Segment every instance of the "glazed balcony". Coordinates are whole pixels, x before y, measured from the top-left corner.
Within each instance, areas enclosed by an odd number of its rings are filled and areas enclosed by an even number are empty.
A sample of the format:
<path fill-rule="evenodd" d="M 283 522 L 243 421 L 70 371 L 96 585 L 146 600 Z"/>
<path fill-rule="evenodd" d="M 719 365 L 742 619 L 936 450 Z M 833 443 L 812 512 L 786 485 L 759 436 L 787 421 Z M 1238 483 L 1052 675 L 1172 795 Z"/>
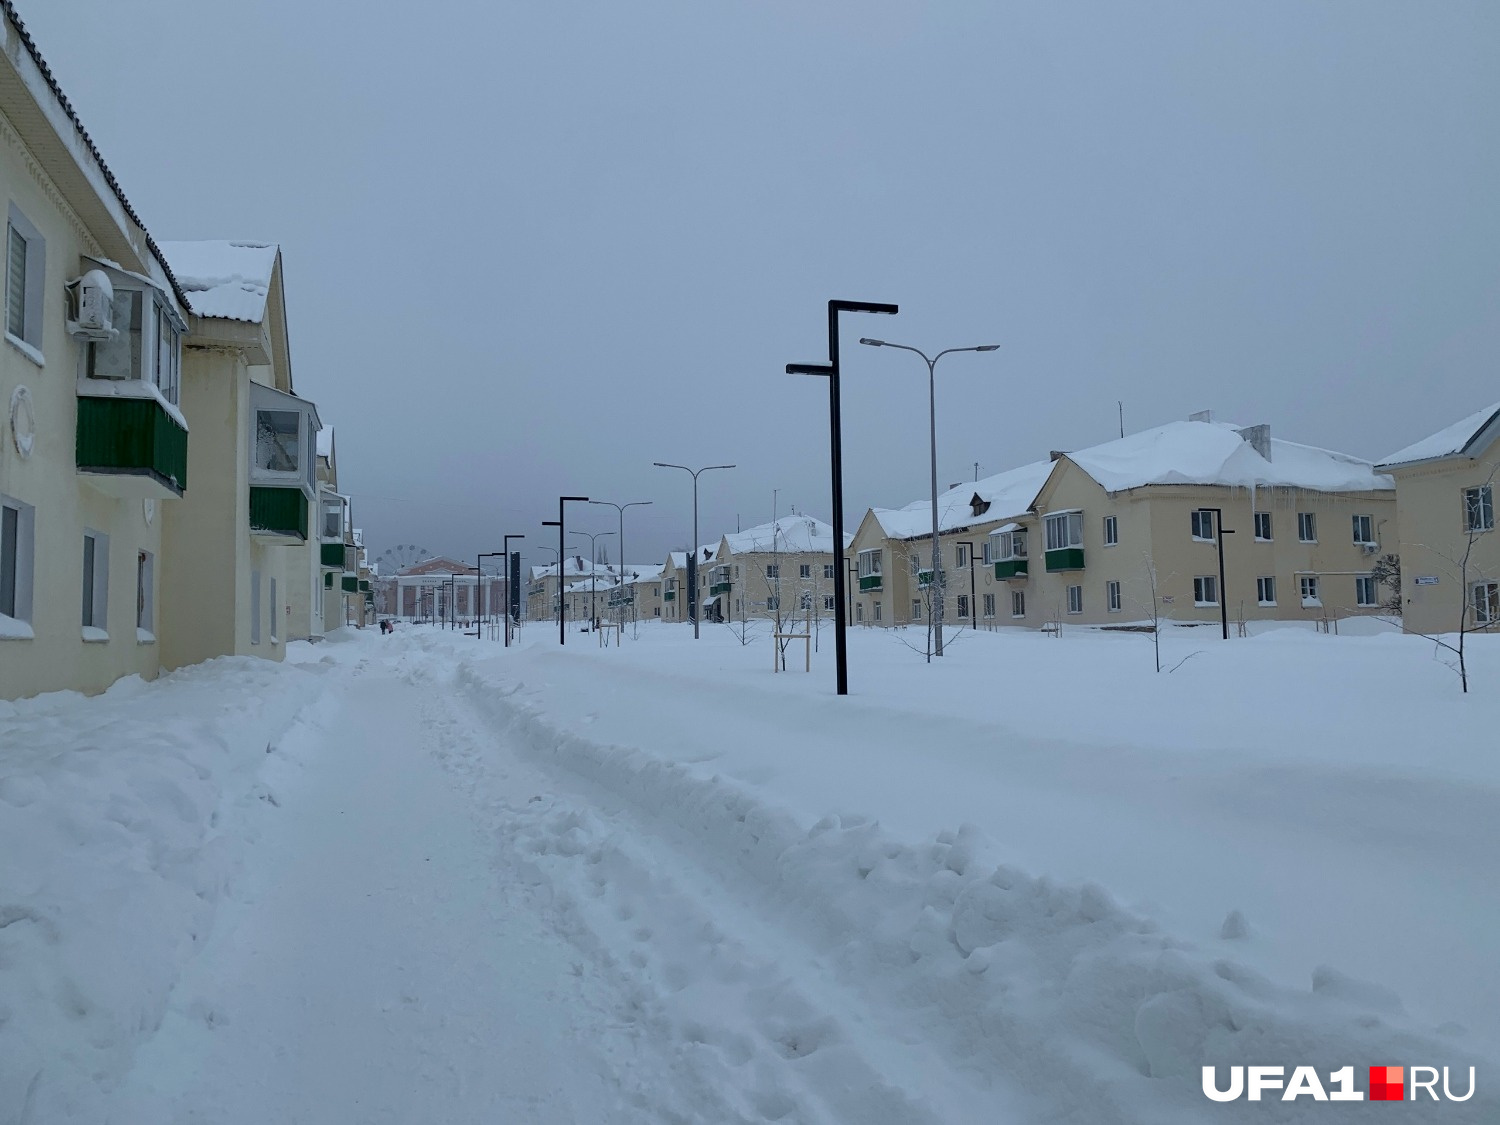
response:
<path fill-rule="evenodd" d="M 1029 560 L 1025 558 L 1017 558 L 997 561 L 994 565 L 994 572 L 996 580 L 1025 580 L 1029 573 Z"/>
<path fill-rule="evenodd" d="M 251 533 L 259 538 L 286 544 L 297 544 L 307 542 L 309 523 L 309 502 L 301 487 L 280 487 L 251 485 L 249 492 L 249 518 Z"/>
<path fill-rule="evenodd" d="M 883 574 L 872 574 L 874 575 L 863 576 L 859 578 L 859 588 L 861 592 L 879 591 L 883 589 Z"/>
<path fill-rule="evenodd" d="M 1045 564 L 1047 572 L 1080 571 L 1084 569 L 1084 550 L 1080 547 L 1074 547 L 1045 551 Z"/>
<path fill-rule="evenodd" d="M 117 499 L 169 499 L 182 497 L 187 485 L 187 432 L 176 414 L 155 397 L 96 397 L 80 395 L 77 401 L 76 468 L 96 490 Z"/>

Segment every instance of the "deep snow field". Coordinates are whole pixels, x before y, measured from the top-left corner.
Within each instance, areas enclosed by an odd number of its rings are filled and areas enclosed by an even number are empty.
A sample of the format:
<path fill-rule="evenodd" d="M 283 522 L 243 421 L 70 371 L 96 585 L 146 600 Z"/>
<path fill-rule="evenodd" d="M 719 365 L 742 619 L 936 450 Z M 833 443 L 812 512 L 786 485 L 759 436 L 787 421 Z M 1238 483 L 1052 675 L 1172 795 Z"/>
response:
<path fill-rule="evenodd" d="M 834 697 L 830 630 L 805 675 L 799 641 L 777 675 L 768 634 L 646 623 L 608 648 L 596 636 L 528 625 L 514 647 L 415 625 L 384 638 L 372 629 L 290 647 L 285 665 L 232 657 L 88 699 L 65 693 L 0 706 L 0 1123 L 688 1122 L 1013 1123 L 1361 1122 L 1389 1112 L 1407 1121 L 1500 1122 L 1500 638 L 1471 638 L 1471 694 L 1427 642 L 1395 634 L 1328 636 L 1289 626 L 1224 643 L 1213 629 L 1169 629 L 1158 675 L 1149 637 L 1088 631 L 962 633 L 929 665 L 916 630 L 850 632 L 850 697 Z M 1466 1103 L 1208 1102 L 1199 1086 L 1203 1064 L 1355 1067 L 1448 1065 L 1461 1095 L 1474 1065 L 1479 1091 Z"/>

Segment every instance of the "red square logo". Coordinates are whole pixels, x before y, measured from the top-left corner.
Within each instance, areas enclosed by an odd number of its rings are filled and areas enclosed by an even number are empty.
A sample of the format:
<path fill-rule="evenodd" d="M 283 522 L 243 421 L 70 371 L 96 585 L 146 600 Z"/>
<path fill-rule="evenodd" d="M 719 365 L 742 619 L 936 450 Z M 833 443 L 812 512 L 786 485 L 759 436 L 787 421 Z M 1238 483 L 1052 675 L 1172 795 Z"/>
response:
<path fill-rule="evenodd" d="M 1369 1070 L 1369 1097 L 1370 1101 L 1383 1100 L 1404 1101 L 1404 1068 L 1400 1066 L 1371 1066 Z"/>

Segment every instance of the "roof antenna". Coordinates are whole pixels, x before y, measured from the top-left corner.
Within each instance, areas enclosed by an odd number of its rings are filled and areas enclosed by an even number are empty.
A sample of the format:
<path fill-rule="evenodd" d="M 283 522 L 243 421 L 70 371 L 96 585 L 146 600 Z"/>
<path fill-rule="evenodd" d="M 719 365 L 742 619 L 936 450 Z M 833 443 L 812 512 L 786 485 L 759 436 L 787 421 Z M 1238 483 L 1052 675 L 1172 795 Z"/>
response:
<path fill-rule="evenodd" d="M 1123 400 L 1117 400 L 1117 405 L 1119 420 L 1119 432 L 1120 438 L 1124 438 L 1123 415 Z"/>

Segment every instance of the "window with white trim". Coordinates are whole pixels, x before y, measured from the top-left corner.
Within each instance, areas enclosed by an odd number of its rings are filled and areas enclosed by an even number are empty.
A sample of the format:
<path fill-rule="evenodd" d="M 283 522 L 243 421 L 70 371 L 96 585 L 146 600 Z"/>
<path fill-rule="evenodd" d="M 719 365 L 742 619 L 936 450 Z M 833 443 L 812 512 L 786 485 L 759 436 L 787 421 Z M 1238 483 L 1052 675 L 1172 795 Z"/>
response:
<path fill-rule="evenodd" d="M 867 577 L 878 576 L 882 574 L 882 550 L 874 549 L 861 550 L 858 554 L 858 577 L 862 579 Z"/>
<path fill-rule="evenodd" d="M 960 618 L 966 618 L 970 617 L 970 600 L 968 595 L 961 594 L 957 596 L 957 616 Z"/>
<path fill-rule="evenodd" d="M 924 616 L 921 599 L 913 599 L 911 603 L 911 620 L 921 620 Z"/>
<path fill-rule="evenodd" d="M 1112 580 L 1106 582 L 1107 611 L 1112 612 L 1119 612 L 1122 607 L 1122 598 L 1121 585 L 1119 581 Z"/>
<path fill-rule="evenodd" d="M 779 597 L 775 595 L 768 595 L 766 602 L 766 609 L 769 611 L 775 611 L 779 610 Z M 739 600 L 737 598 L 737 606 Z"/>
<path fill-rule="evenodd" d="M 341 500 L 333 499 L 325 499 L 322 504 L 323 522 L 321 531 L 323 540 L 331 542 L 342 542 L 344 537 L 343 526 L 343 504 Z"/>
<path fill-rule="evenodd" d="M 857 602 L 855 605 L 855 619 L 857 623 L 863 623 L 864 615 L 864 606 L 863 602 Z"/>
<path fill-rule="evenodd" d="M 923 564 L 920 550 L 913 550 L 909 557 L 910 574 L 915 577 L 919 576 L 923 568 Z"/>
<path fill-rule="evenodd" d="M 136 596 L 137 619 L 136 624 L 138 631 L 154 635 L 154 557 L 152 553 L 142 550 L 138 552 Z"/>
<path fill-rule="evenodd" d="M 254 466 L 263 472 L 300 475 L 302 446 L 300 425 L 303 415 L 294 410 L 262 409 L 256 411 L 255 430 Z"/>
<path fill-rule="evenodd" d="M 1378 604 L 1376 588 L 1377 584 L 1374 576 L 1360 576 L 1355 578 L 1356 592 L 1356 605 L 1360 607 L 1374 607 Z"/>
<path fill-rule="evenodd" d="M 1260 606 L 1273 606 L 1277 605 L 1275 576 L 1261 576 L 1256 578 L 1257 588 L 1257 601 Z"/>
<path fill-rule="evenodd" d="M 799 607 L 801 611 L 811 611 L 813 603 L 813 595 L 809 592 L 802 592 L 799 598 Z"/>
<path fill-rule="evenodd" d="M 30 623 L 32 616 L 32 589 L 35 513 L 34 507 L 0 493 L 0 626 L 10 623 Z M 0 628 L 0 635 L 30 635 L 28 629 Z"/>
<path fill-rule="evenodd" d="M 1067 613 L 1072 614 L 1081 614 L 1083 609 L 1083 589 L 1081 585 L 1072 585 L 1067 587 Z"/>
<path fill-rule="evenodd" d="M 779 564 L 767 564 L 765 568 L 765 576 L 769 579 L 775 579 L 779 578 Z M 736 576 L 738 576 L 738 566 L 736 566 Z"/>
<path fill-rule="evenodd" d="M 1258 541 L 1272 541 L 1272 514 L 1268 512 L 1253 512 L 1254 538 Z"/>
<path fill-rule="evenodd" d="M 983 596 L 983 616 L 988 619 L 995 618 L 996 608 L 995 595 L 992 593 L 988 593 Z"/>
<path fill-rule="evenodd" d="M 800 564 L 799 569 L 799 577 L 805 580 L 811 578 L 811 564 Z"/>
<path fill-rule="evenodd" d="M 1297 512 L 1298 526 L 1298 537 L 1300 542 L 1317 542 L 1316 521 L 1315 513 L 1309 512 Z"/>
<path fill-rule="evenodd" d="M 178 404 L 180 393 L 181 339 L 186 326 L 168 303 L 165 294 L 153 288 L 125 283 L 115 275 L 111 303 L 111 322 L 117 334 L 111 341 L 90 341 L 85 354 L 85 375 L 91 379 L 136 380 L 155 385 L 168 402 Z"/>
<path fill-rule="evenodd" d="M 1103 518 L 1103 541 L 1105 546 L 1118 545 L 1118 523 L 1117 516 L 1111 515 Z"/>
<path fill-rule="evenodd" d="M 1492 485 L 1486 485 L 1464 489 L 1464 533 L 1483 532 L 1494 530 L 1494 510 Z"/>
<path fill-rule="evenodd" d="M 260 572 L 252 569 L 251 574 L 250 599 L 250 624 L 251 628 L 250 641 L 252 645 L 259 644 L 261 640 L 261 591 Z M 554 606 L 558 599 L 554 598 Z"/>
<path fill-rule="evenodd" d="M 997 553 L 991 561 L 1010 561 L 1027 558 L 1027 531 L 1023 529 L 1017 529 L 1009 532 L 1005 532 L 992 536 L 992 540 L 998 540 L 996 548 Z"/>
<path fill-rule="evenodd" d="M 1470 603 L 1476 625 L 1486 626 L 1500 623 L 1500 582 L 1479 582 L 1471 585 Z"/>
<path fill-rule="evenodd" d="M 1012 618 L 1021 618 L 1025 616 L 1026 612 L 1025 598 L 1024 591 L 1018 590 L 1011 592 L 1011 614 Z"/>
<path fill-rule="evenodd" d="M 835 576 L 834 568 L 834 564 L 824 564 L 823 571 L 823 576 L 825 580 L 833 580 Z"/>
<path fill-rule="evenodd" d="M 107 630 L 108 576 L 109 555 L 107 535 L 90 529 L 85 529 L 83 540 L 82 563 L 82 624 L 85 629 Z"/>
<path fill-rule="evenodd" d="M 1365 514 L 1354 514 L 1352 518 L 1352 532 L 1354 545 L 1373 546 L 1375 542 L 1373 526 L 1373 516 Z"/>
<path fill-rule="evenodd" d="M 965 544 L 957 544 L 955 547 L 955 562 L 956 568 L 961 569 L 968 565 L 968 546 Z"/>
<path fill-rule="evenodd" d="M 982 565 L 988 566 L 994 562 L 994 535 L 986 537 L 981 546 L 982 554 Z"/>
<path fill-rule="evenodd" d="M 823 599 L 823 610 L 832 612 L 835 608 L 835 599 L 833 595 L 825 595 Z"/>
<path fill-rule="evenodd" d="M 1046 550 L 1050 551 L 1066 549 L 1081 548 L 1083 544 L 1083 514 L 1080 510 L 1049 515 L 1045 519 Z"/>
<path fill-rule="evenodd" d="M 1193 580 L 1195 605 L 1200 607 L 1207 606 L 1215 606 L 1219 605 L 1217 576 L 1209 575 L 1207 576 L 1196 576 Z"/>
<path fill-rule="evenodd" d="M 40 363 L 42 352 L 45 279 L 46 243 L 40 232 L 12 202 L 9 208 L 6 255 L 6 308 L 5 335 L 33 360 Z"/>
<path fill-rule="evenodd" d="M 1299 588 L 1301 601 L 1304 606 L 1321 606 L 1319 577 L 1315 575 L 1301 575 L 1299 579 Z"/>
<path fill-rule="evenodd" d="M 1215 511 L 1208 509 L 1195 509 L 1190 514 L 1190 523 L 1191 535 L 1194 540 L 1213 542 L 1215 538 L 1214 529 L 1214 523 Z"/>
<path fill-rule="evenodd" d="M 873 622 L 882 622 L 882 602 L 877 600 L 873 602 Z"/>

